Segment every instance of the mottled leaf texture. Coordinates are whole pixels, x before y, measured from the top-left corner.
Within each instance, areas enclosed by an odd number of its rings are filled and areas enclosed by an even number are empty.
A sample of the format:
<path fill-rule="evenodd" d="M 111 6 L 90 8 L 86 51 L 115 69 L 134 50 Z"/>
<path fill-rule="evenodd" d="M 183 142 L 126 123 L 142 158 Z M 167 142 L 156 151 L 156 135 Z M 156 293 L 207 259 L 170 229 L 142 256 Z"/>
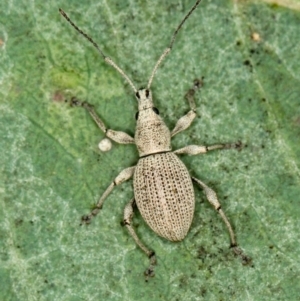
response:
<path fill-rule="evenodd" d="M 105 63 L 94 48 L 65 21 L 57 10 L 61 8 L 102 47 L 104 53 L 114 59 L 133 81 L 137 88 L 146 87 L 151 72 L 157 60 L 170 41 L 172 33 L 190 7 L 194 4 L 194 0 L 158 1 L 127 0 L 121 1 L 94 0 L 82 1 L 0 1 L 0 295 L 0 300 L 11 301 L 28 300 L 51 301 L 108 300 L 113 301 L 158 300 L 162 301 L 185 300 L 258 300 L 298 300 L 300 295 L 299 206 L 300 184 L 299 162 L 300 158 L 300 5 L 298 0 L 254 1 L 204 0 L 178 34 L 172 51 L 159 68 L 151 86 L 155 104 L 170 130 L 189 109 L 188 101 L 184 97 L 196 78 L 203 79 L 203 86 L 195 95 L 197 115 L 190 128 L 173 138 L 172 147 L 177 149 L 189 144 L 209 145 L 221 142 L 230 143 L 242 141 L 244 149 L 211 152 L 204 155 L 181 157 L 191 175 L 200 179 L 215 191 L 236 233 L 238 243 L 253 262 L 253 266 L 243 266 L 229 248 L 229 236 L 221 219 L 208 202 L 200 189 L 195 186 L 195 214 L 189 232 L 183 241 L 176 243 L 165 240 L 151 230 L 137 211 L 132 222 L 141 240 L 157 252 L 156 276 L 145 283 L 142 273 L 149 261 L 121 224 L 124 206 L 133 198 L 132 180 L 117 187 L 107 199 L 99 215 L 87 226 L 79 226 L 81 216 L 88 213 L 106 188 L 122 169 L 137 164 L 138 154 L 134 145 L 114 145 L 109 152 L 103 153 L 96 146 L 104 137 L 85 110 L 71 107 L 64 100 L 73 97 L 90 102 L 108 127 L 133 135 L 137 108 L 135 96 L 127 82 L 110 66 Z"/>

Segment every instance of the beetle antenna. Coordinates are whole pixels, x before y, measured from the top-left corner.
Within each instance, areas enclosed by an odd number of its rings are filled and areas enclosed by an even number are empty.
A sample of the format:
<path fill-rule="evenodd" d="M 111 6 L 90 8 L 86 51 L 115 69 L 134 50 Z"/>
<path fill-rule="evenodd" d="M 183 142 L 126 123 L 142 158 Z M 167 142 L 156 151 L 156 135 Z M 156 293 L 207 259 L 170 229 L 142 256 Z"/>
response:
<path fill-rule="evenodd" d="M 151 74 L 147 87 L 149 90 L 151 85 L 155 74 L 158 68 L 161 63 L 169 53 L 170 52 L 172 48 L 176 37 L 179 31 L 185 22 L 190 16 L 197 7 L 201 1 L 202 0 L 197 0 L 193 7 L 190 10 L 185 16 L 173 34 L 171 41 L 169 45 L 164 51 L 158 60 Z"/>
<path fill-rule="evenodd" d="M 90 42 L 92 43 L 94 47 L 98 50 L 99 53 L 107 63 L 117 70 L 126 80 L 130 85 L 136 94 L 137 90 L 132 82 L 122 69 L 110 58 L 105 55 L 99 47 L 96 42 L 94 42 L 92 38 L 75 25 L 67 15 L 62 9 L 59 9 L 60 14 L 70 23 L 73 28 L 74 28 Z"/>

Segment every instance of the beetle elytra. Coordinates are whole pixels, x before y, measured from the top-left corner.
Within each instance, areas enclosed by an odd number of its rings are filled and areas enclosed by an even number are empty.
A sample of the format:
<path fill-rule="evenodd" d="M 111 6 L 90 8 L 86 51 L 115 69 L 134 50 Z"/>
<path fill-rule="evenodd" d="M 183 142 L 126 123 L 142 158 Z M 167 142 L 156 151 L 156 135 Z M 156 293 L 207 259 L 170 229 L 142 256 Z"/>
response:
<path fill-rule="evenodd" d="M 88 224 L 101 208 L 105 200 L 114 187 L 133 177 L 134 197 L 126 206 L 124 210 L 124 224 L 136 243 L 150 259 L 150 264 L 145 273 L 146 277 L 154 276 L 154 267 L 156 263 L 155 253 L 144 245 L 137 235 L 132 225 L 133 209 L 135 204 L 146 222 L 155 233 L 171 241 L 180 241 L 184 239 L 190 228 L 194 214 L 195 200 L 193 182 L 199 185 L 204 191 L 208 200 L 220 215 L 229 231 L 232 250 L 246 262 L 250 260 L 237 245 L 234 232 L 222 209 L 215 192 L 200 180 L 190 176 L 188 170 L 178 156 L 182 154 L 194 155 L 207 153 L 212 150 L 235 148 L 240 148 L 241 143 L 227 144 L 218 144 L 210 146 L 194 145 L 189 145 L 172 152 L 171 143 L 171 138 L 189 127 L 196 115 L 196 107 L 194 99 L 195 90 L 200 86 L 200 81 L 195 81 L 194 86 L 187 94 L 190 110 L 187 114 L 180 118 L 172 131 L 168 129 L 153 102 L 150 88 L 156 71 L 161 63 L 171 50 L 178 32 L 184 23 L 202 0 L 198 0 L 185 16 L 173 34 L 171 41 L 156 63 L 148 81 L 147 88 L 137 89 L 127 75 L 113 60 L 106 56 L 95 42 L 72 22 L 63 10 L 59 10 L 63 17 L 82 35 L 93 44 L 105 61 L 118 71 L 134 90 L 138 105 L 138 111 L 136 115 L 137 123 L 134 138 L 123 132 L 108 129 L 90 104 L 73 98 L 71 104 L 75 106 L 82 106 L 87 110 L 98 126 L 109 139 L 122 144 L 135 144 L 139 153 L 139 159 L 137 165 L 125 169 L 116 177 L 103 194 L 92 212 L 88 215 L 82 217 L 82 223 Z"/>

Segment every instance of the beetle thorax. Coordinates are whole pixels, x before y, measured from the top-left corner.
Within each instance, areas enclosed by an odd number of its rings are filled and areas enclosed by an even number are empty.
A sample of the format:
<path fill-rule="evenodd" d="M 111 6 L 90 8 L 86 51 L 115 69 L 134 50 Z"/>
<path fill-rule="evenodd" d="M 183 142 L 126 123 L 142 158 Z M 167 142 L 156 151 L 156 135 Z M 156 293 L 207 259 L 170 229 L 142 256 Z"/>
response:
<path fill-rule="evenodd" d="M 171 135 L 169 130 L 164 122 L 160 116 L 158 111 L 153 104 L 151 91 L 148 89 L 140 89 L 136 94 L 139 109 L 137 115 L 137 122 L 135 136 L 135 143 L 138 149 L 140 157 L 152 154 L 164 152 L 171 151 Z"/>

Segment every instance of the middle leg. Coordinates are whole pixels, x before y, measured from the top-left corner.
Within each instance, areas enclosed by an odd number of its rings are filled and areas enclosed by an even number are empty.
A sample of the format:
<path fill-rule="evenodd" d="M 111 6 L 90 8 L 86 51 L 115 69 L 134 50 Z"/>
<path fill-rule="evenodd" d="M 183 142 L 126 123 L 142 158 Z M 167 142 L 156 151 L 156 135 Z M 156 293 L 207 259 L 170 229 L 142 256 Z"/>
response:
<path fill-rule="evenodd" d="M 221 150 L 226 149 L 235 149 L 239 150 L 242 148 L 242 144 L 241 141 L 239 141 L 235 143 L 222 143 L 209 146 L 197 145 L 189 145 L 174 151 L 174 153 L 178 155 L 181 154 L 196 155 L 200 154 L 204 154 L 210 151 L 217 150 L 217 149 Z"/>
<path fill-rule="evenodd" d="M 80 225 L 85 224 L 90 224 L 92 218 L 96 216 L 98 214 L 102 207 L 105 200 L 109 194 L 110 194 L 114 187 L 119 185 L 128 180 L 133 176 L 135 168 L 135 166 L 132 166 L 121 171 L 117 177 L 114 180 L 108 187 L 102 195 L 99 200 L 95 207 L 90 213 L 90 214 L 82 216 Z"/>

